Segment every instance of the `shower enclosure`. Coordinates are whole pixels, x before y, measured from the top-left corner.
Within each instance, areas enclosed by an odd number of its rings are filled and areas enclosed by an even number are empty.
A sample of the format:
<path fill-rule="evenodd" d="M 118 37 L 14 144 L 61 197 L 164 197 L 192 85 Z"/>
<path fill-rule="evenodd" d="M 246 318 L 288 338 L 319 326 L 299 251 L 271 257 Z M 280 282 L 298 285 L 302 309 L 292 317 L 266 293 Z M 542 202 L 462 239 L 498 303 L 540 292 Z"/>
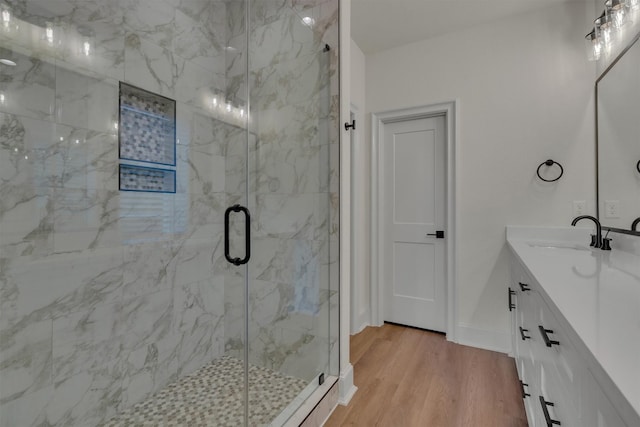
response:
<path fill-rule="evenodd" d="M 219 426 L 282 425 L 323 382 L 334 381 L 338 371 L 338 137 L 338 0 L 0 0 L 0 426 L 151 426 L 162 425 Z"/>

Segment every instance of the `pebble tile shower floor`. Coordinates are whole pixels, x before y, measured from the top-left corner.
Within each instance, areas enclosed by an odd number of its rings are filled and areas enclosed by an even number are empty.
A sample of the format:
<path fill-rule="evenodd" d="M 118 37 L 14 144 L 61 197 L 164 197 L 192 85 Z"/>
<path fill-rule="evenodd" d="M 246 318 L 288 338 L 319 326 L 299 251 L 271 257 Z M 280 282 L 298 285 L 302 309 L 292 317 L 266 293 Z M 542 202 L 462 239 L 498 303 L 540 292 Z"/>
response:
<path fill-rule="evenodd" d="M 135 405 L 102 425 L 104 427 L 223 427 L 237 427 L 243 425 L 243 361 L 232 357 L 224 356 L 188 376 L 166 387 L 148 399 Z M 283 375 L 270 369 L 249 365 L 249 426 L 266 426 L 308 385 L 306 381 Z"/>

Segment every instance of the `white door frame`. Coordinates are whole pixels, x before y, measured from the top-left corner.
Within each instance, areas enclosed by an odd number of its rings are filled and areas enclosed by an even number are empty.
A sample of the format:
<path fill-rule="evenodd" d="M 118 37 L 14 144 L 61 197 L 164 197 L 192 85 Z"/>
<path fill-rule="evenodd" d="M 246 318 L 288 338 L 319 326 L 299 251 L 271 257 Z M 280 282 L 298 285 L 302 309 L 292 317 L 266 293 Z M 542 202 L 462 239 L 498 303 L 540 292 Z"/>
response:
<path fill-rule="evenodd" d="M 445 216 L 447 224 L 445 281 L 446 279 L 446 334 L 449 341 L 456 341 L 457 334 L 456 321 L 457 246 L 456 177 L 456 166 L 458 101 L 451 101 L 424 106 L 381 112 L 372 114 L 371 187 L 371 204 L 372 208 L 371 221 L 371 318 L 374 325 L 381 326 L 384 321 L 384 293 L 383 282 L 384 274 L 383 251 L 384 247 L 381 241 L 383 236 L 384 222 L 379 212 L 383 212 L 385 199 L 383 177 L 384 166 L 380 154 L 384 125 L 393 122 L 444 115 L 446 124 L 445 148 L 446 156 L 446 193 L 447 203 Z"/>
<path fill-rule="evenodd" d="M 365 159 L 359 154 L 363 151 L 361 129 L 364 121 L 361 117 L 359 108 L 351 103 L 350 121 L 355 120 L 358 125 L 350 131 L 351 155 L 351 229 L 351 303 L 350 334 L 356 334 L 370 324 L 369 314 L 370 306 L 370 301 L 360 301 L 357 297 L 357 292 L 362 290 L 365 285 L 364 280 L 364 274 L 366 267 L 366 261 L 370 256 L 368 252 L 363 258 L 356 255 L 365 248 L 362 243 L 364 238 L 362 230 L 358 225 L 367 212 L 364 203 L 358 203 L 357 196 L 359 189 L 363 187 L 363 171 Z M 360 304 L 364 304 L 361 310 Z"/>

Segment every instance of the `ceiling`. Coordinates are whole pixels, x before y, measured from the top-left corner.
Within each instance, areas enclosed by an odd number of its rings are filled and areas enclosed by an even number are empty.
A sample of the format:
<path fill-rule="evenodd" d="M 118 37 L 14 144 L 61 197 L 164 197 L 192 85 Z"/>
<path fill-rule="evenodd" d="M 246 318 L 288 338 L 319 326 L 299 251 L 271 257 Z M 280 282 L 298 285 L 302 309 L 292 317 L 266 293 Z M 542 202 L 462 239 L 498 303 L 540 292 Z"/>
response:
<path fill-rule="evenodd" d="M 553 5 L 567 0 L 351 0 L 351 37 L 365 54 L 374 53 L 405 44 L 438 36 L 447 33 L 461 30 L 514 15 Z"/>

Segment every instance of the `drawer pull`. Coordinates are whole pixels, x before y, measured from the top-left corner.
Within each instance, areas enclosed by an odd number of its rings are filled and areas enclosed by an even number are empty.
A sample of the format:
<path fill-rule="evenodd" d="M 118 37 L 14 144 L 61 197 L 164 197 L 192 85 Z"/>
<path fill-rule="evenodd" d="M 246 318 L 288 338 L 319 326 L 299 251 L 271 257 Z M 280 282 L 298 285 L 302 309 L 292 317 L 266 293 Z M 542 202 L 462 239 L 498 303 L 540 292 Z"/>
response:
<path fill-rule="evenodd" d="M 527 284 L 520 282 L 519 281 L 519 285 L 521 289 L 523 292 L 528 291 L 532 290 L 531 289 L 528 284 Z"/>
<path fill-rule="evenodd" d="M 520 379 L 520 381 L 522 392 L 522 398 L 525 399 L 525 398 L 530 396 L 530 394 L 525 392 L 525 388 L 523 387 L 527 386 L 528 388 L 528 384 L 527 383 L 523 383 Z"/>
<path fill-rule="evenodd" d="M 519 327 L 522 340 L 531 339 L 531 337 L 527 335 L 525 335 L 525 332 L 527 332 L 530 330 Z"/>
<path fill-rule="evenodd" d="M 543 326 L 539 326 L 539 329 L 546 346 L 548 347 L 552 347 L 554 345 L 560 345 L 559 341 L 553 340 L 550 339 L 548 335 L 553 333 L 553 330 L 547 329 L 546 330 Z"/>
<path fill-rule="evenodd" d="M 516 308 L 515 304 L 513 304 L 512 300 L 512 296 L 515 295 L 515 291 L 513 291 L 510 287 L 508 290 L 508 297 L 509 311 L 511 311 Z"/>
<path fill-rule="evenodd" d="M 561 425 L 561 422 L 557 420 L 552 419 L 548 411 L 548 406 L 553 406 L 555 405 L 551 402 L 546 402 L 544 398 L 545 397 L 541 396 L 539 397 L 542 408 L 544 415 L 547 427 L 553 427 L 553 425 Z"/>

